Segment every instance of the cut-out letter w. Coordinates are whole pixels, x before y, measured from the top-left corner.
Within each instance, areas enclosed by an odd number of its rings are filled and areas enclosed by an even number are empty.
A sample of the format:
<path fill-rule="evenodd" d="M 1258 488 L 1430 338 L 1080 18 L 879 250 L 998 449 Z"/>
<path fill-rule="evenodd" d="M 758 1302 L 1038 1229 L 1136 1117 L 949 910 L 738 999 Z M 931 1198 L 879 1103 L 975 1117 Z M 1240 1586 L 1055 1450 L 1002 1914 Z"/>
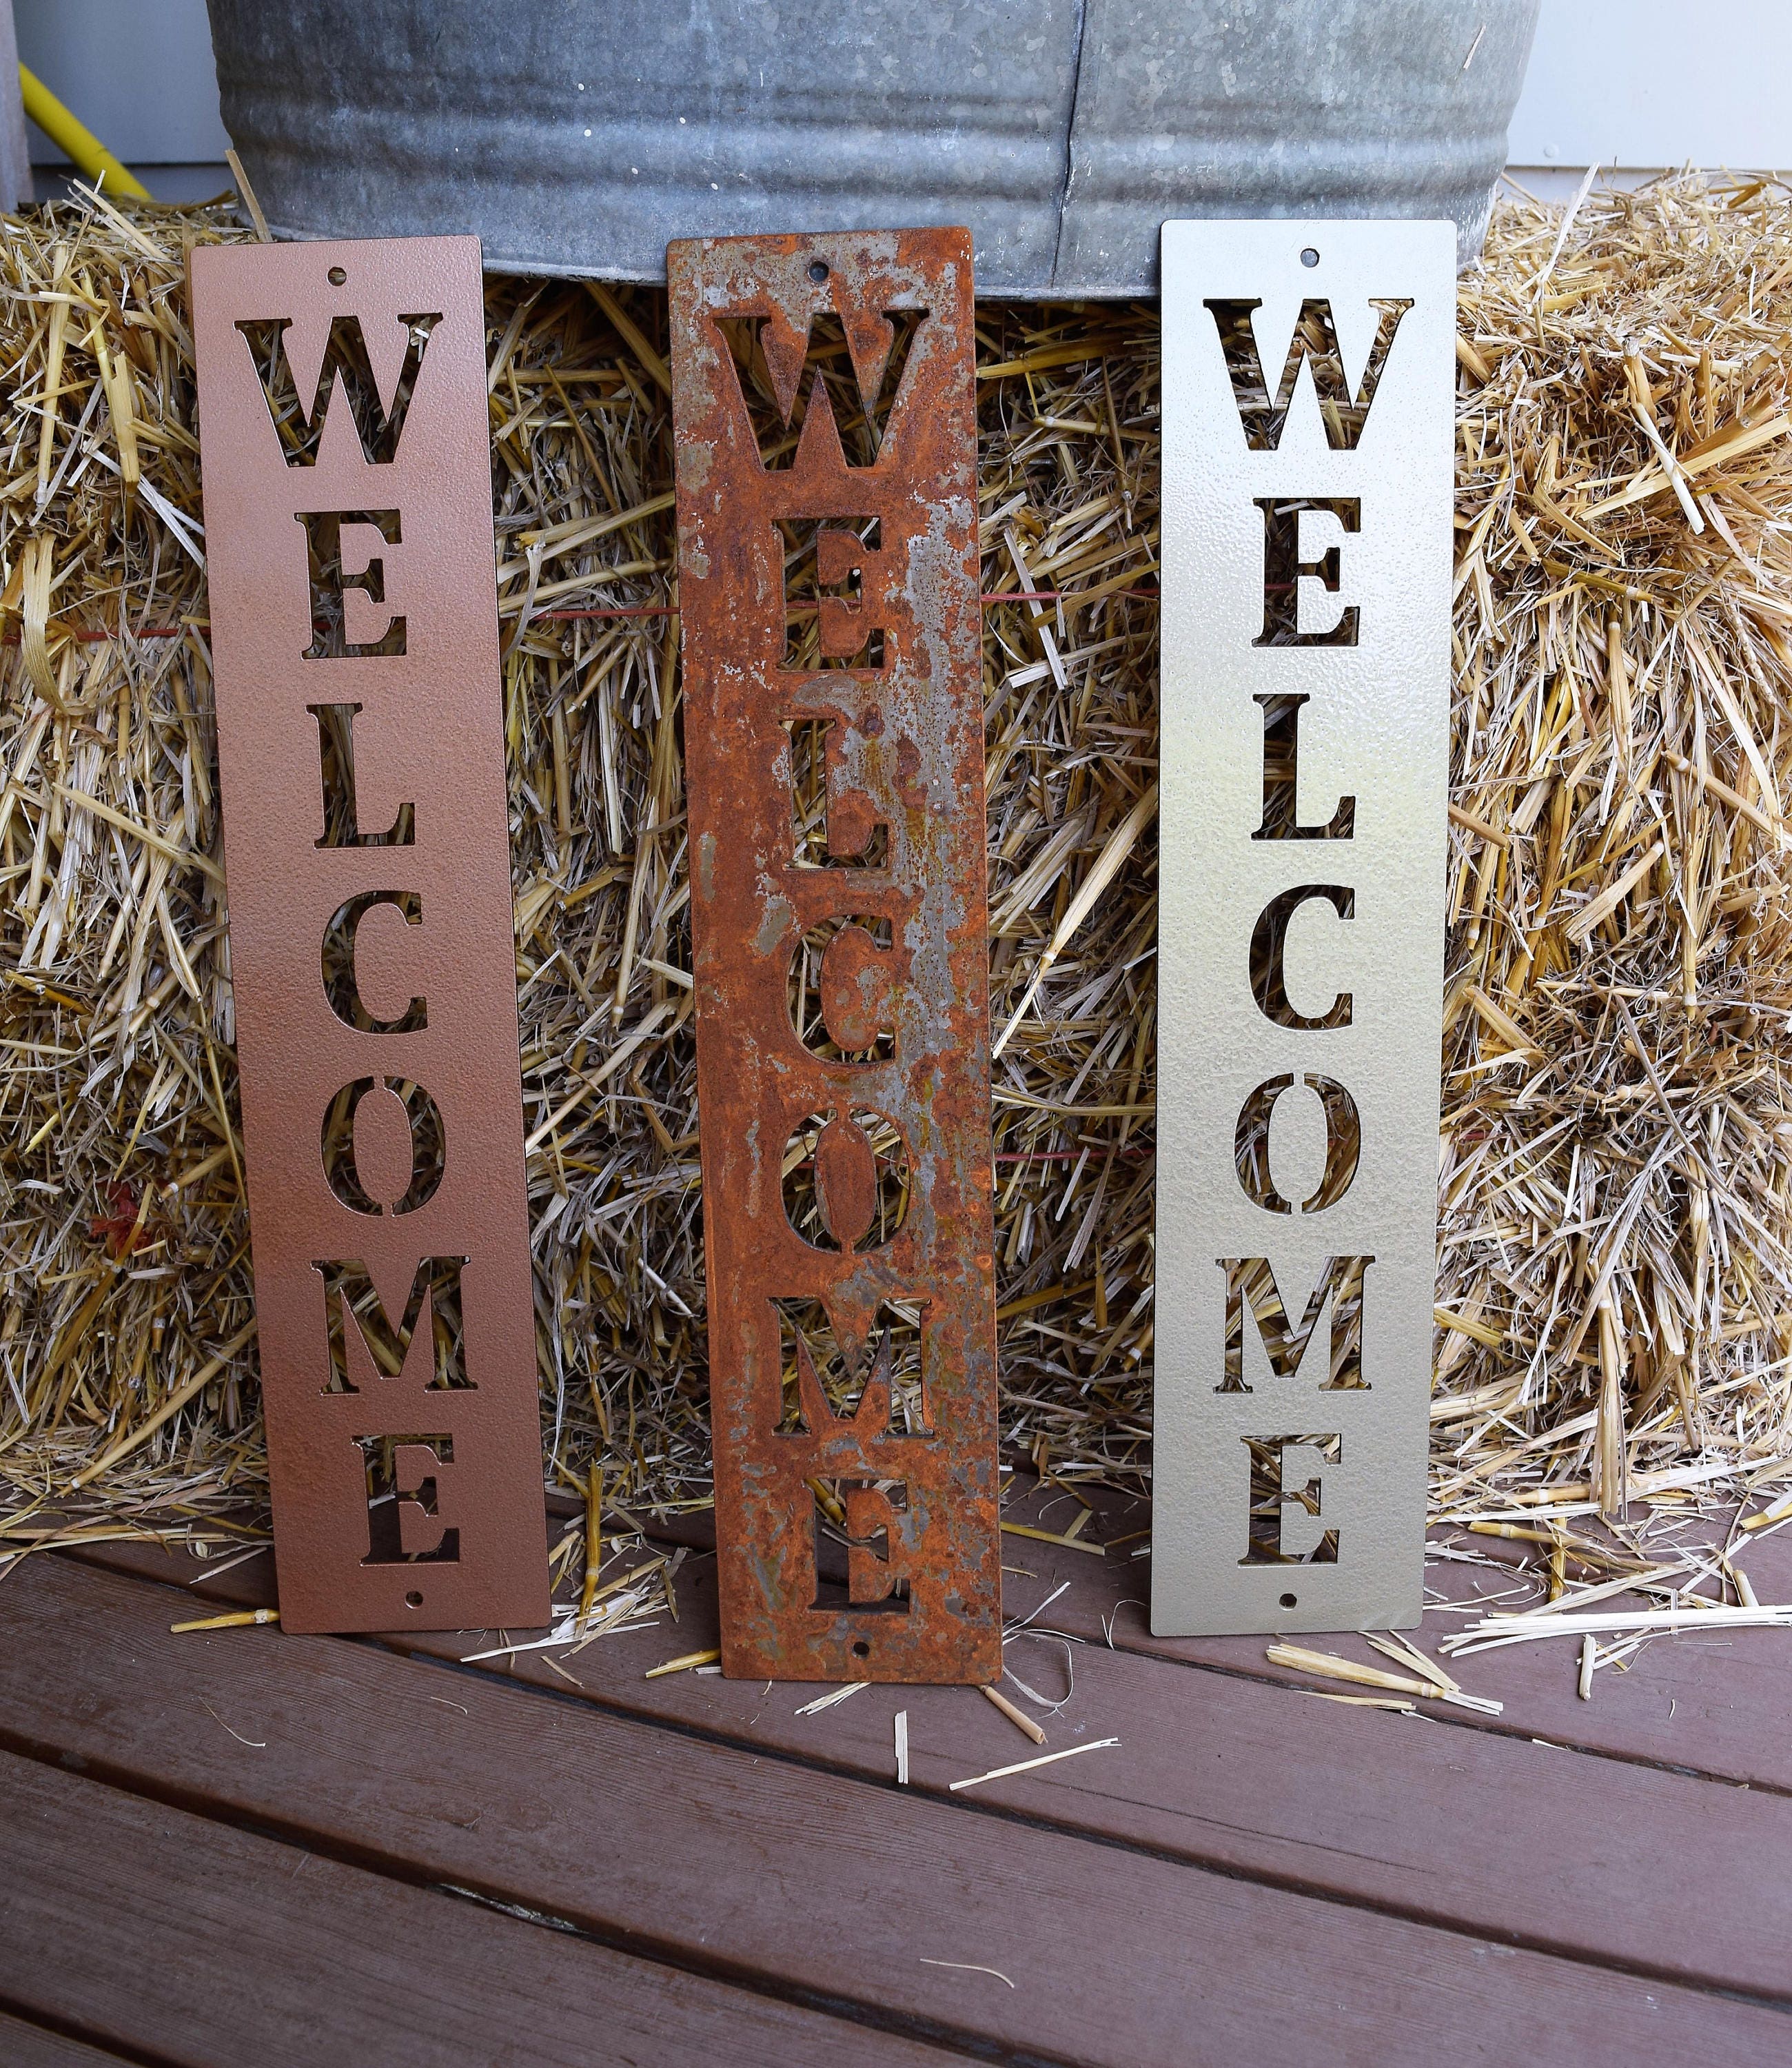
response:
<path fill-rule="evenodd" d="M 1411 299 L 1371 299 L 1369 305 L 1379 313 L 1378 326 L 1357 393 L 1352 397 L 1343 367 L 1329 299 L 1303 299 L 1275 397 L 1270 396 L 1251 320 L 1260 300 L 1208 299 L 1205 304 L 1214 315 L 1247 446 L 1253 450 L 1278 450 L 1302 364 L 1310 364 L 1327 444 L 1333 450 L 1356 449 L 1400 323 L 1412 303 Z"/>
<path fill-rule="evenodd" d="M 405 353 L 388 408 L 380 393 L 359 318 L 351 314 L 333 318 L 309 413 L 300 397 L 285 344 L 290 318 L 238 322 L 249 345 L 288 467 L 314 465 L 336 386 L 340 384 L 369 464 L 388 464 L 395 459 L 410 402 L 433 328 L 440 320 L 439 313 L 400 315 L 406 334 Z"/>
<path fill-rule="evenodd" d="M 857 364 L 841 318 L 827 308 L 813 314 L 799 360 L 792 336 L 768 320 L 756 317 L 724 317 L 718 322 L 733 361 L 763 467 L 770 472 L 790 469 L 813 418 L 827 419 L 812 426 L 826 444 L 831 432 L 840 462 L 852 469 L 876 466 L 895 409 L 916 334 L 929 313 L 920 310 L 890 310 L 882 318 L 890 338 L 886 352 Z"/>

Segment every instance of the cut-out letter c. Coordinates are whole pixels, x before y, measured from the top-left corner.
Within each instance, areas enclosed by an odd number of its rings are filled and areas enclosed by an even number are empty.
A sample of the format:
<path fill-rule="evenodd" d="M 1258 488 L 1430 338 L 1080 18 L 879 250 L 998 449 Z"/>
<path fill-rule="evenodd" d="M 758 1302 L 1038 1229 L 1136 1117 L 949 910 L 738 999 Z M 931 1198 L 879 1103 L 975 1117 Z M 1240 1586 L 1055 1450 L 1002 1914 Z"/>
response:
<path fill-rule="evenodd" d="M 1288 1000 L 1284 982 L 1284 960 L 1287 930 L 1293 914 L 1305 902 L 1321 898 L 1331 903 L 1342 920 L 1354 918 L 1355 894 L 1351 888 L 1334 885 L 1305 885 L 1281 892 L 1265 907 L 1256 923 L 1250 943 L 1250 971 L 1254 996 L 1264 1015 L 1276 1024 L 1301 1031 L 1319 1031 L 1350 1025 L 1353 1010 L 1352 993 L 1339 991 L 1324 1014 L 1310 1016 L 1298 1012 Z"/>

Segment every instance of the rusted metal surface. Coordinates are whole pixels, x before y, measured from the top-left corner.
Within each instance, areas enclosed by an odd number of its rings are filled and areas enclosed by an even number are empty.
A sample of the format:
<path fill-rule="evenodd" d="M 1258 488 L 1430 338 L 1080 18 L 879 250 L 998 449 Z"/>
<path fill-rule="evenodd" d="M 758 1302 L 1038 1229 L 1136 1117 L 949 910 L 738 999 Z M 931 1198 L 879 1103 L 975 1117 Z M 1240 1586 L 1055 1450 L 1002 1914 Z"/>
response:
<path fill-rule="evenodd" d="M 1000 1671 L 1000 1590 L 989 1097 L 986 911 L 970 236 L 963 230 L 678 242 L 669 248 L 688 790 L 723 1660 L 728 1674 L 790 1679 L 988 1682 Z"/>
<path fill-rule="evenodd" d="M 480 255 L 475 238 L 200 248 L 190 261 L 231 953 L 258 1326 L 283 1626 L 298 1630 L 541 1625 L 548 1612 L 495 603 Z"/>

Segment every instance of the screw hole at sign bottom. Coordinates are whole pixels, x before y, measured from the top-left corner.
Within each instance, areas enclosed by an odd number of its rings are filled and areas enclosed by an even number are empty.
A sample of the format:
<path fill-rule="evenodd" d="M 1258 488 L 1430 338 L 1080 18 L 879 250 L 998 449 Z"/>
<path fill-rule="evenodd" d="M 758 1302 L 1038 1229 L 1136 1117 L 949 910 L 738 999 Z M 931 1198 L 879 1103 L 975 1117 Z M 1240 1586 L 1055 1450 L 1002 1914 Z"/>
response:
<path fill-rule="evenodd" d="M 346 284 L 347 276 L 345 269 L 339 266 L 334 266 L 329 269 L 327 276 L 331 285 L 339 286 Z"/>
<path fill-rule="evenodd" d="M 415 1590 L 407 1592 L 404 1598 L 406 1605 L 413 1610 L 420 1608 L 423 1606 L 423 1597 L 421 1592 Z"/>
<path fill-rule="evenodd" d="M 1316 267 L 1319 262 L 1319 253 L 1316 248 L 1310 246 L 1302 249 L 1300 254 L 1301 263 L 1309 268 Z"/>
<path fill-rule="evenodd" d="M 862 1659 L 868 1658 L 871 1647 L 868 1641 L 859 1640 L 855 1643 L 851 1648 L 853 1654 L 855 1657 Z"/>
<path fill-rule="evenodd" d="M 1283 1593 L 1280 1597 L 1280 1606 L 1285 1609 L 1292 1609 L 1297 1606 L 1297 1598 L 1293 1593 Z"/>
<path fill-rule="evenodd" d="M 811 263 L 807 270 L 811 281 L 819 285 L 826 282 L 830 276 L 830 269 L 825 262 L 817 259 Z"/>

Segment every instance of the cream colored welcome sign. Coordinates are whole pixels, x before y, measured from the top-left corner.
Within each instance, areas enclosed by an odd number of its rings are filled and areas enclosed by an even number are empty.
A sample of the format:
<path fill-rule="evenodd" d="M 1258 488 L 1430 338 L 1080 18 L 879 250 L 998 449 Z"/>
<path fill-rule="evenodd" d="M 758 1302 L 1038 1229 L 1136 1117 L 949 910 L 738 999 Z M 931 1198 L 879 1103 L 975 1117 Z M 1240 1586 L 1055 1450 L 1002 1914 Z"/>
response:
<path fill-rule="evenodd" d="M 1412 1625 L 1420 1614 L 1433 1286 L 1448 757 L 1455 240 L 1448 222 L 1171 222 L 1163 229 L 1163 637 L 1156 1448 L 1152 1626 L 1164 1634 Z"/>

